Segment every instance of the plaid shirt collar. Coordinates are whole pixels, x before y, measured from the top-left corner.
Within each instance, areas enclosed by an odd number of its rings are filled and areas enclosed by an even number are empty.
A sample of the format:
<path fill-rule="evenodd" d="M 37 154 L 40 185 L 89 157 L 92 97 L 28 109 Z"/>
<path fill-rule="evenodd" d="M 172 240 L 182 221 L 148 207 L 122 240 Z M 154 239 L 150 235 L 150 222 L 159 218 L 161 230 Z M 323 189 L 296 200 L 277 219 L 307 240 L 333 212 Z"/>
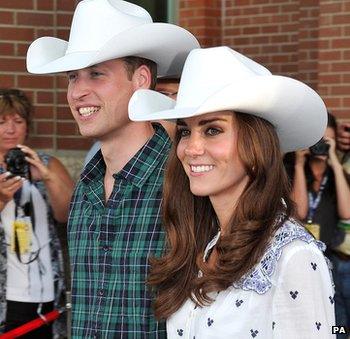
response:
<path fill-rule="evenodd" d="M 170 139 L 166 131 L 161 124 L 153 124 L 153 128 L 155 129 L 155 133 L 129 161 L 122 170 L 112 175 L 116 179 L 123 179 L 128 181 L 139 188 L 141 188 L 153 171 L 158 165 L 159 161 L 163 156 L 165 152 L 168 152 L 171 144 Z M 82 173 L 81 178 L 82 182 L 87 185 L 91 184 L 92 181 L 103 180 L 106 166 L 100 149 L 86 166 Z"/>

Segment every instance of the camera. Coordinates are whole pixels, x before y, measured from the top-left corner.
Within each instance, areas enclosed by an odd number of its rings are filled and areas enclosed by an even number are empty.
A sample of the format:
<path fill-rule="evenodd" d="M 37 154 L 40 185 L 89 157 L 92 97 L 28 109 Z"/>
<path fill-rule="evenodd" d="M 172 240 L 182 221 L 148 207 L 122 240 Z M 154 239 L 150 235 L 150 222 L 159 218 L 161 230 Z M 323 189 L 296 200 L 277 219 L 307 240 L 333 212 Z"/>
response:
<path fill-rule="evenodd" d="M 316 156 L 324 155 L 328 155 L 328 153 L 330 146 L 324 139 L 322 139 L 319 141 L 314 145 L 309 148 L 310 150 L 311 155 Z"/>
<path fill-rule="evenodd" d="M 13 148 L 9 149 L 4 159 L 7 167 L 7 171 L 11 172 L 13 176 L 20 176 L 29 179 L 29 165 L 27 161 L 25 159 L 26 155 L 20 148 L 16 147 L 17 148 Z"/>

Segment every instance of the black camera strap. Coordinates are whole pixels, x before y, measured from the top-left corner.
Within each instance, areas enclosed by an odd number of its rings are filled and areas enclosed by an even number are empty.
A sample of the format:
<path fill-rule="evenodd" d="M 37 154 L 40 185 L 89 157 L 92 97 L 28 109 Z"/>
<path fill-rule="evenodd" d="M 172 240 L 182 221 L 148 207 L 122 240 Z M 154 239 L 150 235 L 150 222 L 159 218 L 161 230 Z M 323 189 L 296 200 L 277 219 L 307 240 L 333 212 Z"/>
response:
<path fill-rule="evenodd" d="M 308 195 L 309 206 L 308 210 L 307 223 L 311 224 L 313 221 L 314 216 L 317 208 L 319 205 L 321 201 L 322 194 L 324 190 L 328 180 L 328 175 L 326 174 L 323 178 L 323 179 L 320 186 L 319 191 L 318 191 L 316 196 L 311 192 L 309 190 Z"/>
<path fill-rule="evenodd" d="M 22 189 L 19 189 L 14 196 L 15 206 L 15 221 L 18 217 L 18 208 L 22 208 L 23 211 L 25 216 L 29 216 L 31 221 L 33 233 L 35 237 L 35 213 L 33 205 L 32 195 L 30 192 L 30 197 L 29 201 L 22 206 L 20 205 L 21 193 Z M 32 253 L 34 256 L 26 262 L 23 262 L 21 256 L 18 236 L 16 231 L 15 229 L 14 236 L 14 242 L 15 252 L 18 259 L 22 264 L 26 264 L 27 265 L 37 260 L 40 253 L 40 246 L 37 251 Z"/>

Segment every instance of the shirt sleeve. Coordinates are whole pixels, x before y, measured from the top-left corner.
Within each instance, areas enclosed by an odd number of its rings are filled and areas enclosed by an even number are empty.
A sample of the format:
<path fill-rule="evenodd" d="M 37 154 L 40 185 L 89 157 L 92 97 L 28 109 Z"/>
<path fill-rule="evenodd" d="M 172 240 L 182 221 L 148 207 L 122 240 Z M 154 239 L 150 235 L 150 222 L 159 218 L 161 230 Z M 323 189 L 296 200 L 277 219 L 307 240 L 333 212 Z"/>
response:
<path fill-rule="evenodd" d="M 332 333 L 332 327 L 335 323 L 334 306 L 334 290 L 330 271 L 323 253 L 319 250 L 315 244 L 307 244 L 300 241 L 296 241 L 285 247 L 276 272 L 276 289 L 273 301 L 273 338 L 293 339 L 332 338 L 336 338 Z"/>

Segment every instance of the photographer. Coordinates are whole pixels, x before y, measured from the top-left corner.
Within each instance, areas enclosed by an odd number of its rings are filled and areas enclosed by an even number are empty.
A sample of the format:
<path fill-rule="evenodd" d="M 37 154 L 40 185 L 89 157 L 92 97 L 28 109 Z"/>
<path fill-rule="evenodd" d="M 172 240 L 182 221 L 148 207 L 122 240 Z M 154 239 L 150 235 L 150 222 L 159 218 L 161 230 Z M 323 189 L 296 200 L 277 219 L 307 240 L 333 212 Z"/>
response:
<path fill-rule="evenodd" d="M 23 145 L 28 134 L 32 109 L 31 103 L 22 91 L 15 89 L 0 89 L 0 96 L 0 212 L 0 268 L 1 272 L 0 287 L 0 332 L 6 332 L 17 327 L 50 311 L 57 305 L 58 298 L 62 298 L 64 286 L 63 279 L 63 267 L 61 246 L 55 229 L 57 222 L 67 222 L 70 200 L 73 188 L 73 183 L 67 171 L 59 160 L 44 153 L 38 153 L 27 146 Z M 22 338 L 52 338 L 52 326 L 45 325 Z M 55 333 L 63 335 L 65 327 L 57 323 Z"/>
<path fill-rule="evenodd" d="M 339 149 L 340 150 L 344 152 L 349 152 L 350 150 L 350 122 L 344 122 L 338 125 L 337 136 L 337 145 Z"/>
<path fill-rule="evenodd" d="M 336 154 L 336 122 L 334 117 L 328 113 L 328 122 L 326 131 L 321 142 L 306 150 L 301 150 L 285 156 L 286 168 L 292 179 L 292 197 L 297 207 L 298 218 L 304 221 L 306 226 L 313 235 L 327 245 L 326 253 L 334 265 L 333 274 L 337 291 L 335 296 L 337 325 L 343 325 L 350 326 L 350 318 L 347 314 L 347 310 L 350 310 L 350 296 L 347 292 L 350 288 L 350 275 L 343 272 L 350 272 L 350 256 L 339 249 L 344 239 L 344 231 L 338 227 L 339 219 L 350 219 L 350 200 L 349 177 L 345 172 Z"/>
<path fill-rule="evenodd" d="M 337 145 L 339 152 L 339 153 L 344 170 L 350 175 L 350 122 L 343 122 L 337 125 Z"/>

